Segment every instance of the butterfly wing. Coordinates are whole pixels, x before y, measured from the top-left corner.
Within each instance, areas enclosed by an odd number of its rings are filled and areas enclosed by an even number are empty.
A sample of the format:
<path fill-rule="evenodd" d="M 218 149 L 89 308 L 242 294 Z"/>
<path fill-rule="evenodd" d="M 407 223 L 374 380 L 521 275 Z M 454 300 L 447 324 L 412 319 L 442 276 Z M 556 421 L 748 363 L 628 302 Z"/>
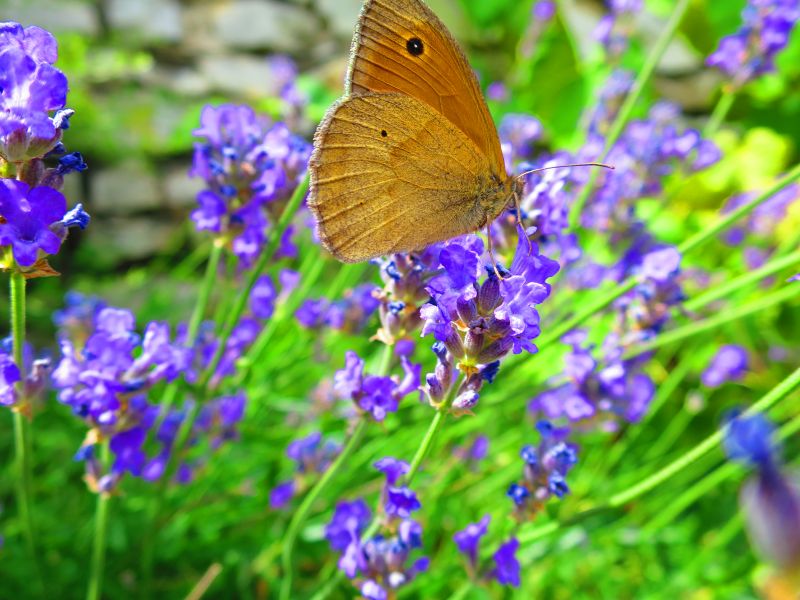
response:
<path fill-rule="evenodd" d="M 503 157 L 496 129 L 484 100 L 477 80 L 463 52 L 443 23 L 421 0 L 365 0 L 354 37 L 345 93 L 355 95 L 370 92 L 393 92 L 402 93 L 420 100 L 445 117 L 472 141 L 488 157 L 492 173 L 504 178 L 506 174 Z"/>
<path fill-rule="evenodd" d="M 490 175 L 486 157 L 469 138 L 426 104 L 403 94 L 378 94 L 369 93 L 343 99 L 331 108 L 315 134 L 315 149 L 310 161 L 311 177 L 308 205 L 317 219 L 319 238 L 329 251 L 344 262 L 357 262 L 386 254 L 420 249 L 432 243 L 478 229 L 487 219 L 484 201 L 494 194 L 501 182 Z"/>

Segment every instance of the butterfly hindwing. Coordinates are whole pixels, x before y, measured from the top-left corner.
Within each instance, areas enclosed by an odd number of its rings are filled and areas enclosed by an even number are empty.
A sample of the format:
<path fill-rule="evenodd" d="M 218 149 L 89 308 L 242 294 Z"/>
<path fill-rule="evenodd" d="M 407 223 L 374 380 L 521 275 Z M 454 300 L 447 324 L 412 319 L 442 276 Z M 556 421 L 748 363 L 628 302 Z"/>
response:
<path fill-rule="evenodd" d="M 311 185 L 308 205 L 317 218 L 319 239 L 339 259 L 346 262 L 357 262 L 385 254 L 420 249 L 434 242 L 477 229 L 484 223 L 485 215 L 479 201 L 479 192 L 493 184 L 486 179 L 489 169 L 486 157 L 466 135 L 450 125 L 446 118 L 420 101 L 402 94 L 376 94 L 368 93 L 344 99 L 330 109 L 315 135 L 315 150 L 311 159 Z"/>

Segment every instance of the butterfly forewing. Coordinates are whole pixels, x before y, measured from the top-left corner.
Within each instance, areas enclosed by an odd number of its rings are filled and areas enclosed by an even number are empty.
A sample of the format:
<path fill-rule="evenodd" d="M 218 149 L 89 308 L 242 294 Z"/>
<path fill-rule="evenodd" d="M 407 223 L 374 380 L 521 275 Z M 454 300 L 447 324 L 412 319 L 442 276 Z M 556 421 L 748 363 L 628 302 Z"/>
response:
<path fill-rule="evenodd" d="M 482 226 L 486 216 L 478 200 L 480 192 L 492 186 L 487 158 L 469 138 L 426 104 L 406 95 L 391 94 L 365 94 L 346 98 L 330 109 L 315 137 L 315 150 L 311 160 L 311 191 L 308 203 L 317 218 L 319 236 L 324 245 L 339 259 L 346 262 L 357 262 L 385 254 L 420 249 L 434 242 L 474 230 Z"/>
<path fill-rule="evenodd" d="M 442 115 L 470 139 L 487 158 L 492 174 L 506 178 L 502 153 L 497 133 L 475 76 L 464 54 L 445 26 L 421 0 L 366 0 L 354 38 L 346 94 L 356 95 L 368 92 L 398 92 L 420 100 Z"/>

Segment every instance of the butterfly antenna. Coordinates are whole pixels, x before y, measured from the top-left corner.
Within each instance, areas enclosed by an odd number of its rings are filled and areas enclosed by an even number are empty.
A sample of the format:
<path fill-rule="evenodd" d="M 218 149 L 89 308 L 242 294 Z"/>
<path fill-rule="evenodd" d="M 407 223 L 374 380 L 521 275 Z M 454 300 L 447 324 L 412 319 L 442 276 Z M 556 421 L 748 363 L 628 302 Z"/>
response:
<path fill-rule="evenodd" d="M 588 166 L 592 166 L 605 168 L 611 170 L 615 170 L 615 166 L 607 164 L 594 162 L 589 162 L 587 163 L 579 163 L 573 164 L 555 165 L 543 167 L 526 171 L 515 176 L 515 179 L 520 179 L 526 175 L 552 169 Z"/>

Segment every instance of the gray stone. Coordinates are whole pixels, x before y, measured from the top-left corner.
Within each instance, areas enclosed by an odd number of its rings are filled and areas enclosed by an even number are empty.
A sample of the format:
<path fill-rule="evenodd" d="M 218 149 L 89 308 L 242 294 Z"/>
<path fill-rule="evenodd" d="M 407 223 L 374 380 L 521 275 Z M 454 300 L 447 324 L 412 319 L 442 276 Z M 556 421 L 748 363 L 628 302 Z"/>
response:
<path fill-rule="evenodd" d="M 182 96 L 201 97 L 207 96 L 210 90 L 209 82 L 196 70 L 189 68 L 165 69 L 159 68 L 154 75 L 156 82 L 160 85 Z"/>
<path fill-rule="evenodd" d="M 181 167 L 173 167 L 164 175 L 164 189 L 166 202 L 169 207 L 182 210 L 197 207 L 196 198 L 198 193 L 206 187 L 202 179 L 188 176 L 189 164 Z"/>
<path fill-rule="evenodd" d="M 246 55 L 215 55 L 201 58 L 199 62 L 200 71 L 213 89 L 231 94 L 256 97 L 264 95 L 268 89 L 267 83 L 271 76 L 271 71 L 265 58 L 259 58 Z"/>
<path fill-rule="evenodd" d="M 104 261 L 111 263 L 123 260 L 136 260 L 151 257 L 167 248 L 171 240 L 172 236 L 176 235 L 177 229 L 172 223 L 146 218 L 126 218 L 105 220 L 93 223 L 87 230 L 88 243 L 94 248 L 102 249 Z"/>
<path fill-rule="evenodd" d="M 362 2 L 361 0 L 317 0 L 315 4 L 318 11 L 326 20 L 330 30 L 334 34 L 339 37 L 351 39 L 359 13 Z"/>
<path fill-rule="evenodd" d="M 680 105 L 686 110 L 696 112 L 709 110 L 712 106 L 712 101 L 719 89 L 720 83 L 720 75 L 709 70 L 703 70 L 684 77 L 673 77 L 669 78 L 657 76 L 654 80 L 654 85 L 659 95 L 665 99 Z"/>
<path fill-rule="evenodd" d="M 113 29 L 127 30 L 135 34 L 139 39 L 155 42 L 177 42 L 182 38 L 183 30 L 180 4 L 172 0 L 109 0 L 107 8 L 108 20 Z"/>
<path fill-rule="evenodd" d="M 147 210 L 161 208 L 164 203 L 155 178 L 144 166 L 136 162 L 132 162 L 94 172 L 91 181 L 91 202 L 87 210 L 103 214 L 122 215 L 128 215 Z"/>
<path fill-rule="evenodd" d="M 220 7 L 215 13 L 215 33 L 226 46 L 239 49 L 267 49 L 283 52 L 302 52 L 319 31 L 320 25 L 314 15 L 302 7 L 265 0 L 241 0 Z"/>
<path fill-rule="evenodd" d="M 2 20 L 9 20 L 18 22 L 26 26 L 36 25 L 55 33 L 62 32 L 75 32 L 91 36 L 98 35 L 100 28 L 99 19 L 93 5 L 83 1 L 75 0 L 5 0 L 3 9 Z"/>

